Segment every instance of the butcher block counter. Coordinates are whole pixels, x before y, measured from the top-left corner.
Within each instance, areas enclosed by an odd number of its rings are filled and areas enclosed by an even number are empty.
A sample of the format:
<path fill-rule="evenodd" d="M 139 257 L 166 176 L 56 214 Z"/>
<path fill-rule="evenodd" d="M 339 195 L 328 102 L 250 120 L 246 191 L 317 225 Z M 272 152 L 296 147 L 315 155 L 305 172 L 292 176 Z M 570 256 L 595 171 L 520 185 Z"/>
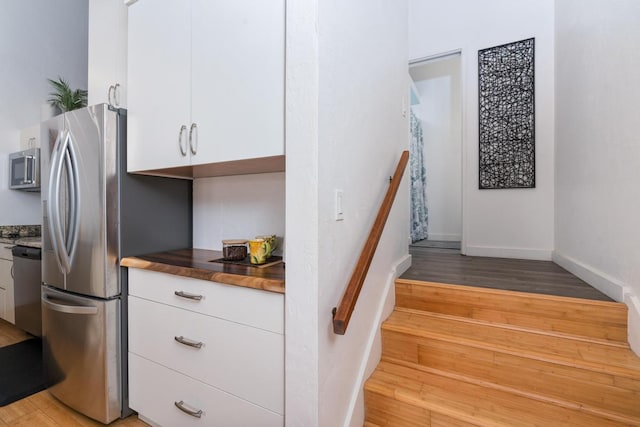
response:
<path fill-rule="evenodd" d="M 180 276 L 257 289 L 284 294 L 285 288 L 285 272 L 284 263 L 263 267 L 256 267 L 215 262 L 210 261 L 222 258 L 222 252 L 202 249 L 184 249 L 123 258 L 121 262 L 122 266 L 160 272 Z"/>

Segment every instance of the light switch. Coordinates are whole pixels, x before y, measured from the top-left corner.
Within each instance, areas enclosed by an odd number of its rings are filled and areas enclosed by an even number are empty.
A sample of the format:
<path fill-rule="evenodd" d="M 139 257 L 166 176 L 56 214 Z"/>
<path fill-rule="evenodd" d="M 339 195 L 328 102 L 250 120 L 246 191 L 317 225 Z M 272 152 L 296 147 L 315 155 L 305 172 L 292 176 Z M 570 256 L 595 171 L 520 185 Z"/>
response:
<path fill-rule="evenodd" d="M 336 190 L 335 193 L 335 219 L 336 221 L 340 221 L 344 220 L 343 203 L 343 191 L 341 190 Z"/>

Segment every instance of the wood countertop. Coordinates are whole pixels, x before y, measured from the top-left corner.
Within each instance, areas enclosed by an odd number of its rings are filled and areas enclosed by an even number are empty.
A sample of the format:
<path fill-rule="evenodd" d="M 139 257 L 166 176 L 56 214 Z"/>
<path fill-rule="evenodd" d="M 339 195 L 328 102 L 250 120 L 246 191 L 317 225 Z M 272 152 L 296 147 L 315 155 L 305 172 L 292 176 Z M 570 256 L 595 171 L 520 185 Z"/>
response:
<path fill-rule="evenodd" d="M 123 258 L 120 264 L 126 267 L 143 269 L 181 276 L 233 285 L 246 287 L 284 294 L 285 288 L 285 268 L 283 263 L 263 268 L 224 263 L 210 262 L 212 260 L 222 258 L 222 252 L 202 249 L 184 249 Z"/>

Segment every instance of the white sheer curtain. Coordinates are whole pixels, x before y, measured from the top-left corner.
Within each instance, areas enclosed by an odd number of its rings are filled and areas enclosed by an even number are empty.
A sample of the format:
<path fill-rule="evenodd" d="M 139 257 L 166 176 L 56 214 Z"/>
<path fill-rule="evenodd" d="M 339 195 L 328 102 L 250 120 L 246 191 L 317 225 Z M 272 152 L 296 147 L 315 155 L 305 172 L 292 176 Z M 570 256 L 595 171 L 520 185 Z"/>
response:
<path fill-rule="evenodd" d="M 410 120 L 411 137 L 410 150 L 411 199 L 411 225 L 410 234 L 412 242 L 427 239 L 428 213 L 426 195 L 426 170 L 424 162 L 424 149 L 422 125 L 420 120 L 411 109 Z"/>

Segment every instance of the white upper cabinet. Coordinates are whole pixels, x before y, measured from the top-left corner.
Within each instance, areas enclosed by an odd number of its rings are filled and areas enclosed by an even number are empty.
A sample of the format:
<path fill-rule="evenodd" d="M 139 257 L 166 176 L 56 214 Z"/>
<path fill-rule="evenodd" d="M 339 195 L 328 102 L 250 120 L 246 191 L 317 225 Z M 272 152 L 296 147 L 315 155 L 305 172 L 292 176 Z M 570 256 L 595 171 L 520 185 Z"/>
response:
<path fill-rule="evenodd" d="M 34 148 L 38 148 L 41 146 L 40 141 L 40 124 L 37 124 L 30 127 L 22 129 L 20 133 L 20 150 L 25 150 Z"/>
<path fill-rule="evenodd" d="M 188 154 L 187 127 L 190 123 L 190 41 L 191 3 L 180 0 L 142 0 L 129 7 L 128 64 L 128 135 L 127 139 L 128 153 L 128 172 L 187 165 L 191 163 Z"/>
<path fill-rule="evenodd" d="M 133 172 L 184 166 L 192 166 L 284 155 L 285 0 L 238 0 L 234 1 L 206 0 L 141 0 L 129 6 L 128 117 L 128 171 Z"/>
<path fill-rule="evenodd" d="M 194 164 L 216 161 L 226 161 L 271 156 L 284 154 L 284 111 L 285 23 L 284 0 L 250 0 L 228 1 L 193 0 L 192 45 L 192 120 L 198 126 L 198 150 L 193 159 Z"/>
<path fill-rule="evenodd" d="M 127 8 L 122 1 L 106 0 L 89 0 L 89 7 L 88 90 L 88 105 L 94 105 L 100 103 L 108 103 L 117 107 L 127 107 L 127 101 Z"/>

